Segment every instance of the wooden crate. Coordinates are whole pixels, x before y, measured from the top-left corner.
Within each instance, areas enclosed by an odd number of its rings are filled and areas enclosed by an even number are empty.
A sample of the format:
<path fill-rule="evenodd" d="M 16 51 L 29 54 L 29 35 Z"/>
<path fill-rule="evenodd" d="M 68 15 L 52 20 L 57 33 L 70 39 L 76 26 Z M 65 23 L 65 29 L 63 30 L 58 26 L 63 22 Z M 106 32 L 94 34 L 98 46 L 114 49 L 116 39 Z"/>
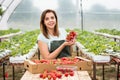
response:
<path fill-rule="evenodd" d="M 30 60 L 26 60 L 24 63 L 24 68 L 31 72 L 31 73 L 35 74 L 45 72 L 43 71 L 47 69 L 48 70 L 55 70 L 57 66 L 61 65 L 59 64 L 45 64 L 41 63 L 37 64 L 33 62 Z M 66 64 L 72 66 L 77 66 L 78 69 L 76 70 L 85 71 L 83 70 L 91 71 L 92 69 L 92 62 L 90 60 L 82 58 L 83 57 L 77 57 L 79 58 L 83 61 L 76 62 L 75 64 Z"/>

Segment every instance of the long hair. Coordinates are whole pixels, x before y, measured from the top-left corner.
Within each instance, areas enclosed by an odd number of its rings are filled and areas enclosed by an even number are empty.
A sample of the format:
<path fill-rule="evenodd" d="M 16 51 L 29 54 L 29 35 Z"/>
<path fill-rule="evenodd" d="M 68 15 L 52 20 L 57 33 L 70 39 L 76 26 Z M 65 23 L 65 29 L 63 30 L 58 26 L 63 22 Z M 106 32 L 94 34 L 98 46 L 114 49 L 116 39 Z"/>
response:
<path fill-rule="evenodd" d="M 56 19 L 56 24 L 54 28 L 54 32 L 53 35 L 55 36 L 59 36 L 58 23 L 58 21 L 57 16 L 55 11 L 50 9 L 48 9 L 42 12 L 44 13 L 41 14 L 40 27 L 41 31 L 45 37 L 49 39 L 48 31 L 46 25 L 44 24 L 44 20 L 47 13 L 52 12 L 54 15 Z"/>

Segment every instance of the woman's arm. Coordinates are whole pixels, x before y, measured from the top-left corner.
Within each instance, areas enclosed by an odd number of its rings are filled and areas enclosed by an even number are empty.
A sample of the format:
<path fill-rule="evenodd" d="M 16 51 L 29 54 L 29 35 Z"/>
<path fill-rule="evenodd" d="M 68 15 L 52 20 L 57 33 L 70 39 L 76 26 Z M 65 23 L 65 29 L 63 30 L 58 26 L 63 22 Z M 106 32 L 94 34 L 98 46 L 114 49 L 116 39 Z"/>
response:
<path fill-rule="evenodd" d="M 74 46 L 72 46 L 76 43 L 76 39 L 73 39 L 72 43 L 74 44 L 70 45 L 70 50 L 72 56 Z"/>

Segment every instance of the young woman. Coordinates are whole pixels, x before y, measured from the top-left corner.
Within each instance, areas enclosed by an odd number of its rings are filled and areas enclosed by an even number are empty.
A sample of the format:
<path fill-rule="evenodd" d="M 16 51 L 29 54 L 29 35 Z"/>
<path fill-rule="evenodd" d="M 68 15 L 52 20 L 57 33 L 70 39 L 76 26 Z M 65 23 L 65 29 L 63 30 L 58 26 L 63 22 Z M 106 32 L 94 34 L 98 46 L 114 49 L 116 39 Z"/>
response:
<path fill-rule="evenodd" d="M 66 40 L 67 32 L 63 29 L 58 28 L 58 19 L 55 11 L 50 9 L 48 9 L 42 12 L 44 13 L 41 14 L 41 18 L 40 25 L 41 34 L 39 34 L 38 39 L 38 44 L 41 56 L 43 57 L 41 58 L 48 59 L 54 59 L 58 58 L 71 56 L 71 48 L 72 46 L 75 42 L 75 40 L 67 42 Z"/>

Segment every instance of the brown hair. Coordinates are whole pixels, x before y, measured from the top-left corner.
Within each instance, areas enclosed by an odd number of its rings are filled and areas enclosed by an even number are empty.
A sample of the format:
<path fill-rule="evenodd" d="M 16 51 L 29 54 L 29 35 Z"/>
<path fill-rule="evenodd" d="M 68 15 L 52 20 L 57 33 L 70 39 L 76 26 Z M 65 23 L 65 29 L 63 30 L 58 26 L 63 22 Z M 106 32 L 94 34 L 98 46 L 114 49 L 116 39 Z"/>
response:
<path fill-rule="evenodd" d="M 48 9 L 44 11 L 43 12 L 41 15 L 40 27 L 41 31 L 45 37 L 49 39 L 48 31 L 46 25 L 44 24 L 44 20 L 47 13 L 52 12 L 54 15 L 56 19 L 56 24 L 54 28 L 54 34 L 53 32 L 54 36 L 59 36 L 58 25 L 58 21 L 57 16 L 55 11 L 50 9 Z"/>

